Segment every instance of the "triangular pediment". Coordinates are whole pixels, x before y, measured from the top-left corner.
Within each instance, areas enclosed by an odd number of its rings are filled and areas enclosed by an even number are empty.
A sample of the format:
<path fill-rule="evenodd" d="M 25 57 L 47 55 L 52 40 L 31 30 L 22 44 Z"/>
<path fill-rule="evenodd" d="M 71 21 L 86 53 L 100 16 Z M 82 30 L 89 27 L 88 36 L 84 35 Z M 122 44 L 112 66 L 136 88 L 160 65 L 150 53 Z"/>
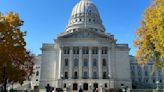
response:
<path fill-rule="evenodd" d="M 97 32 L 98 31 L 75 31 L 77 32 L 68 33 L 62 34 L 64 35 L 59 36 L 59 38 L 110 38 L 111 36 L 109 34 Z"/>

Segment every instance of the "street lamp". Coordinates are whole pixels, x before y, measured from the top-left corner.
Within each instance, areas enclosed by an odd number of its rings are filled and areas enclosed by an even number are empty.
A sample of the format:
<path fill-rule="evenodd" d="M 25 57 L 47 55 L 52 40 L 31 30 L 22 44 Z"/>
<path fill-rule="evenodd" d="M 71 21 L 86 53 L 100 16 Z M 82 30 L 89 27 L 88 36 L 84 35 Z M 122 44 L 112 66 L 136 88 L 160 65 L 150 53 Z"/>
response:
<path fill-rule="evenodd" d="M 69 82 L 68 87 L 69 92 L 71 92 L 71 84 Z"/>
<path fill-rule="evenodd" d="M 109 80 L 109 92 L 110 90 L 110 80 L 111 76 L 112 75 L 108 74 Z"/>
<path fill-rule="evenodd" d="M 124 84 L 121 84 L 122 92 L 125 92 L 126 91 L 125 88 Z"/>
<path fill-rule="evenodd" d="M 156 81 L 157 86 L 156 90 L 159 90 L 159 81 Z"/>
<path fill-rule="evenodd" d="M 92 84 L 91 83 L 89 84 L 90 90 L 92 90 Z"/>
<path fill-rule="evenodd" d="M 61 83 L 60 87 L 62 88 L 62 86 L 63 82 L 62 84 L 63 75 L 61 75 L 61 79 L 59 80 L 61 80 L 60 85 Z"/>
<path fill-rule="evenodd" d="M 99 88 L 100 92 L 103 92 L 103 87 L 101 83 L 100 85 L 100 90 Z"/>

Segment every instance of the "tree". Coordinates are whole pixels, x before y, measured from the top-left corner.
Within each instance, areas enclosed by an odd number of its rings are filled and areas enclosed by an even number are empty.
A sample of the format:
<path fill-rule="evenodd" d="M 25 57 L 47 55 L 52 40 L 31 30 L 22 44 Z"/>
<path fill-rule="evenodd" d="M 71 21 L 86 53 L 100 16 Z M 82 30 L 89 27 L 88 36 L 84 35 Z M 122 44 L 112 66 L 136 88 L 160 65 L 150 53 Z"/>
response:
<path fill-rule="evenodd" d="M 32 73 L 33 63 L 33 61 L 32 63 L 34 57 L 32 53 L 25 48 L 26 44 L 26 43 L 24 39 L 25 34 L 26 36 L 26 32 L 22 32 L 20 27 L 23 25 L 23 21 L 20 19 L 18 14 L 15 14 L 11 12 L 5 16 L 2 14 L 0 14 L 0 85 L 1 83 L 4 87 L 4 92 L 6 92 L 6 84 L 9 83 L 13 84 L 14 83 L 19 82 L 21 85 L 25 79 L 26 80 Z"/>
<path fill-rule="evenodd" d="M 144 19 L 141 23 L 141 27 L 137 30 L 136 35 L 136 41 L 135 39 L 134 44 L 137 48 L 136 58 L 139 64 L 147 64 L 147 62 L 152 61 L 154 63 L 153 66 L 153 70 L 160 69 L 164 69 L 164 0 L 153 0 L 153 4 L 147 9 L 144 15 Z"/>

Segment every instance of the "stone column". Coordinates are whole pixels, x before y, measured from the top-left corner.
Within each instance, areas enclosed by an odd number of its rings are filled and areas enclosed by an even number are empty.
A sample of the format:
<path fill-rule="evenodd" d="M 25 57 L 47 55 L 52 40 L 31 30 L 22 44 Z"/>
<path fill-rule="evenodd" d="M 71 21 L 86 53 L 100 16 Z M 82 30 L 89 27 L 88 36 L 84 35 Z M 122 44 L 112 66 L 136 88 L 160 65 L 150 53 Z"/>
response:
<path fill-rule="evenodd" d="M 59 52 L 59 64 L 58 68 L 59 66 L 58 75 L 58 79 L 61 79 L 62 69 L 61 65 L 62 67 L 62 59 L 63 49 L 64 48 L 60 47 Z"/>
<path fill-rule="evenodd" d="M 82 76 L 82 66 L 83 68 L 82 60 L 83 62 L 82 57 L 82 47 L 79 47 L 79 77 L 81 80 Z"/>
<path fill-rule="evenodd" d="M 99 79 L 102 79 L 102 58 L 101 60 L 102 48 L 100 46 L 98 49 L 98 69 Z"/>
<path fill-rule="evenodd" d="M 93 48 L 89 47 L 89 79 L 93 78 L 92 77 L 92 49 Z"/>
<path fill-rule="evenodd" d="M 69 60 L 69 79 L 72 79 L 72 70 L 73 62 L 72 64 L 73 60 L 73 47 L 70 47 L 70 51 Z"/>
<path fill-rule="evenodd" d="M 113 75 L 112 74 L 112 70 L 111 57 L 111 50 L 108 46 L 108 53 L 107 51 L 108 57 L 108 71 L 109 83 L 109 88 L 113 88 L 113 84 L 112 79 Z"/>
<path fill-rule="evenodd" d="M 110 75 L 112 78 L 112 71 L 111 68 L 112 70 L 111 65 L 112 67 L 111 62 L 111 51 L 109 47 L 108 48 L 108 70 L 109 74 L 107 75 Z"/>

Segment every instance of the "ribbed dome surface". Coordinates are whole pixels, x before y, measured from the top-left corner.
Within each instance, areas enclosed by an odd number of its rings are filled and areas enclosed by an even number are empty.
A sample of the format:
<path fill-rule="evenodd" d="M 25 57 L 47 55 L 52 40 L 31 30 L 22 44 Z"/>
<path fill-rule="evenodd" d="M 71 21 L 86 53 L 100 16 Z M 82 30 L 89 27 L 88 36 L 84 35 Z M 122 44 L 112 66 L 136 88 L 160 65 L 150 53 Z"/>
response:
<path fill-rule="evenodd" d="M 92 29 L 97 31 L 104 32 L 105 30 L 104 25 L 103 27 L 102 23 L 98 10 L 94 4 L 91 0 L 80 0 L 74 7 L 72 11 L 72 13 L 68 24 L 66 30 L 67 32 L 78 31 L 80 29 Z"/>
<path fill-rule="evenodd" d="M 80 14 L 85 13 L 92 13 L 98 15 L 99 15 L 98 11 L 96 7 L 91 0 L 82 0 L 77 4 L 76 5 L 73 9 L 71 16 L 78 14 L 79 14 L 82 13 Z"/>

